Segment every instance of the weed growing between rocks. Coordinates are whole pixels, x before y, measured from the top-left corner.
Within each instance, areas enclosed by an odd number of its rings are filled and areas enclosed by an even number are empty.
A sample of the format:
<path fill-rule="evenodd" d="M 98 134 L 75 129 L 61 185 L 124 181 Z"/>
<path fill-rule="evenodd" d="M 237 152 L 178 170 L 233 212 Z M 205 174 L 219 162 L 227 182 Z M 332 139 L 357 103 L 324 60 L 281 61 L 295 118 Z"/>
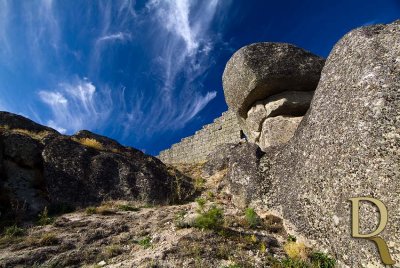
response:
<path fill-rule="evenodd" d="M 135 242 L 137 243 L 137 244 L 141 246 L 145 249 L 147 249 L 151 247 L 152 247 L 151 240 L 151 238 L 147 236 L 148 237 L 145 237 Z"/>
<path fill-rule="evenodd" d="M 258 215 L 253 208 L 247 208 L 245 211 L 245 218 L 246 222 L 250 228 L 256 228 L 260 225 L 261 221 L 260 217 Z"/>
<path fill-rule="evenodd" d="M 119 205 L 118 208 L 119 210 L 124 211 L 130 211 L 135 212 L 140 211 L 140 208 L 135 207 L 127 204 L 122 204 L 124 205 Z"/>
<path fill-rule="evenodd" d="M 302 243 L 297 242 L 296 236 L 289 235 L 287 239 L 287 243 L 284 245 L 284 249 L 287 256 L 288 257 L 281 260 L 270 258 L 271 267 L 276 268 L 334 268 L 336 264 L 336 260 L 332 258 L 326 254 L 321 252 L 313 252 Z"/>
<path fill-rule="evenodd" d="M 18 225 L 13 225 L 5 228 L 3 234 L 0 238 L 0 248 L 4 248 L 14 243 L 20 242 L 26 234 L 26 230 L 17 226 Z"/>
<path fill-rule="evenodd" d="M 15 225 L 5 228 L 4 232 L 4 236 L 9 237 L 17 237 L 24 236 L 26 234 L 26 230 L 17 226 L 18 225 Z"/>
<path fill-rule="evenodd" d="M 222 209 L 217 207 L 213 205 L 209 208 L 205 208 L 206 200 L 202 198 L 197 198 L 196 201 L 198 205 L 198 209 L 197 212 L 199 215 L 195 218 L 194 223 L 194 227 L 201 229 L 216 230 L 220 230 L 224 224 L 224 220 L 223 213 Z"/>

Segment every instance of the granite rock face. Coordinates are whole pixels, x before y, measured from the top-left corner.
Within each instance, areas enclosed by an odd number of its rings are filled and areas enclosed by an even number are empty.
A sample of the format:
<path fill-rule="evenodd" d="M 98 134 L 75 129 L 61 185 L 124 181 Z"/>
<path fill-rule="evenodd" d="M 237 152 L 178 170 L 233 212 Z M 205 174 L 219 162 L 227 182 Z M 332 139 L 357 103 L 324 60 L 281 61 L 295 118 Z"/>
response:
<path fill-rule="evenodd" d="M 31 219 L 46 207 L 50 208 L 66 204 L 71 207 L 81 207 L 97 204 L 103 201 L 121 199 L 160 204 L 179 201 L 176 192 L 177 187 L 186 193 L 191 193 L 191 185 L 185 182 L 177 182 L 174 176 L 170 175 L 166 166 L 159 160 L 133 148 L 123 146 L 111 139 L 86 131 L 81 131 L 72 136 L 64 136 L 53 130 L 39 125 L 28 119 L 5 112 L 0 112 L 0 127 L 0 171 L 1 215 L 12 217 L 22 213 L 26 219 Z"/>
<path fill-rule="evenodd" d="M 286 143 L 292 138 L 295 132 L 303 117 L 291 117 L 278 116 L 274 117 L 268 118 L 263 122 L 261 132 L 258 144 L 263 151 L 266 151 L 269 146 L 275 146 Z"/>
<path fill-rule="evenodd" d="M 229 195 L 233 204 L 237 207 L 243 209 L 250 205 L 254 205 L 262 198 L 263 190 L 261 187 L 264 179 L 258 167 L 259 162 L 264 153 L 260 149 L 256 144 L 250 143 L 238 143 L 236 144 L 227 144 L 219 146 L 215 152 L 209 154 L 207 163 L 203 166 L 203 176 L 207 178 L 225 170 L 226 172 L 220 183 L 215 187 L 218 192 L 222 192 Z"/>
<path fill-rule="evenodd" d="M 283 127 L 268 129 L 263 129 L 263 123 L 266 119 L 278 116 L 297 117 L 302 116 L 307 112 L 315 89 L 318 83 L 321 71 L 325 60 L 293 45 L 282 43 L 258 43 L 244 47 L 234 54 L 227 64 L 223 76 L 223 82 L 225 98 L 229 108 L 236 113 L 241 127 L 250 142 L 256 143 L 265 151 L 265 145 L 287 142 L 291 137 L 286 133 L 282 133 L 286 138 L 272 140 L 267 136 L 260 133 L 275 133 Z M 298 120 L 289 120 L 291 124 L 282 128 L 293 130 L 293 122 Z M 266 125 L 272 127 L 271 123 Z"/>
<path fill-rule="evenodd" d="M 264 194 L 264 201 L 267 207 L 290 222 L 299 234 L 314 240 L 317 245 L 330 251 L 340 262 L 338 267 L 383 267 L 376 247 L 372 241 L 351 238 L 351 217 L 350 198 L 367 196 L 379 199 L 386 205 L 389 213 L 389 220 L 385 230 L 381 235 L 387 241 L 392 258 L 400 263 L 400 234 L 399 230 L 400 214 L 399 198 L 400 190 L 400 20 L 391 24 L 369 26 L 353 30 L 342 38 L 335 46 L 328 58 L 324 68 L 309 111 L 301 123 L 296 133 L 288 144 L 275 147 L 269 147 L 260 161 L 260 167 L 265 179 L 262 183 L 267 190 Z M 361 206 L 361 232 L 369 232 L 375 230 L 378 218 L 376 209 L 368 203 Z"/>
<path fill-rule="evenodd" d="M 298 124 L 301 120 L 297 120 L 307 112 L 313 96 L 313 92 L 287 91 L 282 93 L 274 95 L 262 101 L 258 101 L 249 109 L 245 122 L 246 128 L 248 131 L 248 139 L 250 142 L 258 144 L 262 150 L 265 150 L 267 146 L 275 145 L 287 142 L 293 136 Z M 277 133 L 276 137 L 265 135 L 268 133 Z M 271 124 L 267 122 L 280 122 L 277 124 Z M 287 127 L 283 124 L 287 122 Z M 286 128 L 290 131 L 285 131 Z"/>

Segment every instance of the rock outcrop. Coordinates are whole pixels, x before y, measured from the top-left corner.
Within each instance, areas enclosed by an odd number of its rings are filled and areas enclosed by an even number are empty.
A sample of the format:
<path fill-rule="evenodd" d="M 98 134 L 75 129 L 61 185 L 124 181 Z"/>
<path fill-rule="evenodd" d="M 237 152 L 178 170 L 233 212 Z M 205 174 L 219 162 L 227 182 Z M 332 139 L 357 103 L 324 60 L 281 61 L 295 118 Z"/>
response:
<path fill-rule="evenodd" d="M 171 176 L 166 166 L 159 160 L 133 148 L 123 146 L 111 139 L 86 131 L 81 131 L 72 136 L 64 136 L 54 130 L 40 125 L 20 116 L 5 112 L 0 112 L 0 168 L 0 190 L 2 194 L 1 207 L 2 219 L 5 215 L 14 216 L 19 213 L 28 219 L 36 215 L 46 207 L 50 210 L 54 207 L 65 205 L 72 207 L 82 207 L 108 200 L 122 199 L 127 200 L 136 200 L 148 203 L 166 203 L 177 201 L 176 190 L 179 186 L 187 195 L 191 195 L 190 184 L 182 180 L 178 183 L 174 176 Z"/>
<path fill-rule="evenodd" d="M 335 46 L 328 58 L 324 67 L 308 113 L 301 122 L 292 139 L 288 143 L 270 147 L 265 146 L 265 154 L 259 161 L 259 169 L 263 176 L 264 180 L 254 180 L 246 186 L 250 189 L 263 189 L 262 206 L 283 217 L 298 235 L 311 239 L 312 243 L 331 252 L 339 261 L 339 267 L 383 267 L 375 244 L 371 241 L 351 238 L 351 217 L 350 198 L 368 196 L 381 200 L 387 207 L 389 214 L 389 220 L 385 231 L 380 234 L 387 242 L 392 258 L 400 263 L 400 234 L 399 230 L 400 214 L 399 200 L 400 188 L 400 20 L 391 24 L 362 27 L 352 31 L 343 37 Z M 369 202 L 361 205 L 361 232 L 369 232 L 376 229 L 378 218 L 377 210 Z M 252 79 L 247 79 L 248 83 L 241 88 L 253 88 Z M 262 54 L 262 58 L 277 57 L 276 52 L 269 55 Z M 262 107 L 256 106 L 252 112 L 264 112 Z M 242 174 L 238 181 L 246 178 L 249 174 Z M 237 104 L 232 105 L 227 96 L 231 108 L 238 108 Z M 246 163 L 248 157 L 244 156 L 241 162 Z M 235 76 L 242 77 L 241 72 Z"/>
<path fill-rule="evenodd" d="M 237 114 L 239 122 L 249 141 L 258 144 L 264 151 L 268 146 L 285 143 L 289 140 L 300 121 L 296 119 L 282 119 L 276 128 L 274 124 L 262 124 L 266 120 L 275 116 L 296 117 L 303 116 L 306 112 L 311 101 L 313 92 L 317 86 L 324 63 L 324 59 L 293 45 L 282 43 L 257 43 L 242 48 L 234 54 L 227 64 L 223 76 L 223 83 L 225 98 L 230 110 Z M 274 133 L 284 133 L 286 129 L 290 129 L 282 138 L 278 138 Z M 282 128 L 287 122 L 291 125 Z"/>

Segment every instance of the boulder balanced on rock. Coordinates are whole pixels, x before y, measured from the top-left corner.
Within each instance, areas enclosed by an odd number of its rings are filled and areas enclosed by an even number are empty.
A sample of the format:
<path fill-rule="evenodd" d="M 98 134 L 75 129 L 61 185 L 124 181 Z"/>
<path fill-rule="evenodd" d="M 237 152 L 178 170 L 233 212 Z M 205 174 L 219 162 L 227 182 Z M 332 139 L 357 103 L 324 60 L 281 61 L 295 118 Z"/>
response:
<path fill-rule="evenodd" d="M 320 77 L 320 73 L 324 64 L 324 59 L 293 45 L 282 43 L 270 43 L 264 42 L 250 45 L 242 48 L 234 54 L 227 64 L 223 76 L 223 83 L 225 98 L 229 108 L 237 114 L 240 123 L 250 142 L 256 143 L 264 150 L 269 146 L 287 142 L 292 136 L 303 116 L 307 111 Z M 292 130 L 282 135 L 269 135 L 269 133 L 277 133 L 283 128 Z M 278 124 L 263 124 L 266 118 L 277 117 L 273 121 Z M 293 119 L 288 119 L 284 117 L 301 117 Z M 283 126 L 287 124 L 291 126 Z"/>
<path fill-rule="evenodd" d="M 242 156 L 229 159 L 227 178 L 227 188 L 241 189 L 235 193 L 243 198 L 232 199 L 239 207 L 244 199 L 246 206 L 257 207 L 270 211 L 283 218 L 293 234 L 322 250 L 329 251 L 338 261 L 338 267 L 384 267 L 377 247 L 372 241 L 364 239 L 356 239 L 352 237 L 352 211 L 350 199 L 360 197 L 372 197 L 384 203 L 388 212 L 388 221 L 385 229 L 378 235 L 386 241 L 391 258 L 400 265 L 400 208 L 399 203 L 400 183 L 400 20 L 390 24 L 362 27 L 349 32 L 335 45 L 328 58 L 324 67 L 310 107 L 292 138 L 285 144 L 267 147 L 260 159 L 254 157 L 244 149 L 230 154 Z M 360 205 L 360 233 L 369 234 L 376 230 L 379 223 L 379 212 L 375 206 L 367 201 Z M 261 101 L 253 108 L 254 118 L 264 117 L 267 109 Z M 249 169 L 247 163 L 248 159 L 253 159 L 253 165 L 258 166 L 259 170 Z M 280 116 L 265 119 L 263 124 L 280 125 L 276 122 L 268 122 Z M 257 179 L 256 172 L 261 172 L 262 179 Z M 253 193 L 250 199 L 245 197 L 248 192 Z"/>

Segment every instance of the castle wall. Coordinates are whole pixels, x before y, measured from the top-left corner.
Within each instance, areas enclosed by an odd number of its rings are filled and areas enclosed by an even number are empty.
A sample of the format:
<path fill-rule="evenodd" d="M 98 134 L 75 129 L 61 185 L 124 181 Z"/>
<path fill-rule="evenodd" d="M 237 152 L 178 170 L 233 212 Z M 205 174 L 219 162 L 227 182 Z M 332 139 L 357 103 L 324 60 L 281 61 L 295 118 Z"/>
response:
<path fill-rule="evenodd" d="M 238 143 L 241 139 L 241 131 L 235 114 L 229 111 L 223 113 L 221 117 L 215 119 L 213 123 L 204 126 L 192 136 L 184 138 L 180 142 L 175 144 L 169 149 L 160 152 L 160 153 L 157 157 L 165 163 L 193 163 L 202 162 L 206 160 L 207 155 L 214 151 L 215 147 L 219 145 L 229 143 Z"/>

